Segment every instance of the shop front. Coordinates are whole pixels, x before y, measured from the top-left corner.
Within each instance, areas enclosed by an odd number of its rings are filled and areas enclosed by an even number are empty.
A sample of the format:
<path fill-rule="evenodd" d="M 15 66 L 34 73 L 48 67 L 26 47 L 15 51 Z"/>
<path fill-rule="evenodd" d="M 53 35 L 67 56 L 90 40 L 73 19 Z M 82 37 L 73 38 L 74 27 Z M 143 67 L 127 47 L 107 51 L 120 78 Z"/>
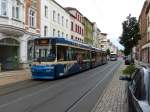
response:
<path fill-rule="evenodd" d="M 2 71 L 11 70 L 15 70 L 19 68 L 19 48 L 20 44 L 19 41 L 12 38 L 4 38 L 0 40 L 0 59 L 1 69 Z"/>

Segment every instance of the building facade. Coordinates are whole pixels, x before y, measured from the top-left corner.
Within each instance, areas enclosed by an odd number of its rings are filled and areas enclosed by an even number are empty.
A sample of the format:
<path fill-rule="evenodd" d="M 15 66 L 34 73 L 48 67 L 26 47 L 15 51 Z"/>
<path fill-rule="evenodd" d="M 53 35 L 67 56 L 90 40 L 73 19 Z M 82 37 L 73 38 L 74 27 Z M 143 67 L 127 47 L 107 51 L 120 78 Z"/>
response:
<path fill-rule="evenodd" d="M 37 8 L 40 1 L 41 0 L 0 0 L 0 62 L 2 65 L 2 70 L 11 70 L 15 69 L 22 68 L 26 67 L 28 64 L 28 40 L 34 35 L 36 35 L 40 33 L 40 28 L 37 32 L 33 32 L 33 30 L 37 30 L 36 28 L 37 28 L 39 22 L 37 18 L 38 18 L 38 16 L 33 18 L 37 20 L 38 21 L 34 24 L 35 26 L 34 28 L 28 27 L 31 22 L 31 20 L 34 21 L 36 21 L 30 18 L 31 16 L 35 16 L 32 12 L 32 14 L 28 12 L 31 8 L 32 3 L 36 3 L 35 6 Z M 38 15 L 38 12 L 36 12 L 36 15 Z"/>
<path fill-rule="evenodd" d="M 102 50 L 106 51 L 108 48 L 109 47 L 108 42 L 109 42 L 107 38 L 107 34 L 105 33 L 100 33 L 99 36 L 100 46 Z"/>
<path fill-rule="evenodd" d="M 150 48 L 149 42 L 150 44 L 150 36 L 149 23 L 150 25 L 149 20 L 150 22 L 149 15 L 149 9 L 150 5 L 149 7 L 149 2 L 146 0 L 144 3 L 143 7 L 141 11 L 141 14 L 140 14 L 138 22 L 139 22 L 140 33 L 141 35 L 141 41 L 140 39 L 136 48 L 133 49 L 136 50 L 135 57 L 137 57 L 138 60 L 142 61 L 148 63 L 146 62 L 150 62 L 150 54 L 149 56 L 150 51 L 149 46 Z"/>
<path fill-rule="evenodd" d="M 34 51 L 33 43 L 33 39 L 39 37 L 40 37 L 41 29 L 41 12 L 40 8 L 41 0 L 24 0 L 24 19 L 25 17 L 24 26 L 25 33 L 22 39 L 21 40 L 23 44 L 20 48 L 22 52 L 21 53 L 21 57 L 24 58 L 20 61 L 24 64 L 22 65 L 27 67 L 28 67 L 28 66 L 30 62 L 31 60 L 32 62 L 33 56 L 33 49 Z M 24 68 L 26 67 L 22 67 Z"/>
<path fill-rule="evenodd" d="M 93 45 L 93 23 L 87 18 L 85 16 L 83 22 L 84 20 L 84 43 L 91 45 Z"/>
<path fill-rule="evenodd" d="M 83 15 L 75 8 L 69 7 L 64 8 L 66 9 L 66 10 L 70 15 L 70 19 L 71 23 L 70 21 L 71 27 L 71 39 L 76 41 L 83 42 L 84 42 L 84 28 L 83 19 Z"/>
<path fill-rule="evenodd" d="M 63 7 L 53 0 L 41 0 L 41 37 L 57 37 L 70 38 L 70 27 L 71 25 L 70 20 L 70 16 Z"/>

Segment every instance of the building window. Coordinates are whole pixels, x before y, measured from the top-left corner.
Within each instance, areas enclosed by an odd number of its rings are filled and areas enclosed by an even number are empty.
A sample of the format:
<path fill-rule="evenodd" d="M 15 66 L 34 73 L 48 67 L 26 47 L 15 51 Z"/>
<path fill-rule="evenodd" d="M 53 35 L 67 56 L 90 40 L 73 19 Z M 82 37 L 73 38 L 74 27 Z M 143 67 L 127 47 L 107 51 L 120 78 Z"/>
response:
<path fill-rule="evenodd" d="M 66 19 L 66 28 L 68 28 L 68 19 Z"/>
<path fill-rule="evenodd" d="M 44 26 L 44 35 L 46 38 L 48 31 L 48 27 L 46 26 Z"/>
<path fill-rule="evenodd" d="M 68 38 L 68 34 L 66 34 L 66 38 Z"/>
<path fill-rule="evenodd" d="M 78 27 L 76 23 L 76 30 L 75 30 L 77 33 L 77 27 Z"/>
<path fill-rule="evenodd" d="M 64 24 L 64 16 L 62 16 L 62 27 Z"/>
<path fill-rule="evenodd" d="M 35 11 L 31 9 L 29 15 L 30 23 L 30 27 L 35 27 Z"/>
<path fill-rule="evenodd" d="M 76 14 L 76 20 L 77 18 L 77 12 Z"/>
<path fill-rule="evenodd" d="M 81 27 L 79 27 L 79 34 L 81 34 Z"/>
<path fill-rule="evenodd" d="M 57 19 L 59 20 L 57 20 L 60 25 L 60 14 L 58 12 L 58 16 Z"/>
<path fill-rule="evenodd" d="M 55 29 L 53 29 L 53 37 L 55 37 Z"/>
<path fill-rule="evenodd" d="M 55 21 L 56 16 L 56 12 L 54 10 L 53 12 L 53 21 Z"/>
<path fill-rule="evenodd" d="M 60 31 L 58 31 L 58 37 L 60 37 Z"/>
<path fill-rule="evenodd" d="M 37 0 L 31 0 L 31 7 L 35 9 L 37 4 Z M 19 0 L 17 0 L 17 1 L 18 1 Z"/>
<path fill-rule="evenodd" d="M 71 35 L 71 39 L 73 39 L 73 35 Z"/>
<path fill-rule="evenodd" d="M 49 7 L 45 6 L 45 17 L 48 17 L 48 8 Z"/>
<path fill-rule="evenodd" d="M 62 32 L 62 37 L 64 37 L 64 32 Z"/>
<path fill-rule="evenodd" d="M 73 25 L 74 25 L 72 21 L 71 23 L 71 31 L 73 31 Z"/>
<path fill-rule="evenodd" d="M 78 25 L 77 31 L 79 34 L 79 27 Z"/>
<path fill-rule="evenodd" d="M 15 5 L 17 6 L 13 6 L 12 9 L 12 18 L 17 19 L 19 19 L 20 16 L 19 15 L 20 11 L 19 13 L 20 9 L 19 6 Z"/>
<path fill-rule="evenodd" d="M 82 22 L 82 17 L 80 17 L 80 22 Z"/>
<path fill-rule="evenodd" d="M 7 0 L 1 0 L 1 15 L 3 16 L 7 16 L 7 12 L 8 2 Z"/>

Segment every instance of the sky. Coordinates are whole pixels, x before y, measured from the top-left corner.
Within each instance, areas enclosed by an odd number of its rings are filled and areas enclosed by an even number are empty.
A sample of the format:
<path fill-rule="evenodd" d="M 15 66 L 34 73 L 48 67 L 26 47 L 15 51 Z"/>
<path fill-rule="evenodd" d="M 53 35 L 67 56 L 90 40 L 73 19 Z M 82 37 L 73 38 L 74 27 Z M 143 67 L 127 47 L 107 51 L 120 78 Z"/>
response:
<path fill-rule="evenodd" d="M 102 33 L 106 33 L 108 34 L 108 38 L 120 49 L 124 49 L 123 48 L 119 43 L 119 38 L 117 37 L 121 36 L 122 32 L 122 23 L 126 18 L 130 13 L 131 15 L 131 16 L 137 17 L 137 20 L 140 14 L 145 0 L 56 0 L 58 3 L 64 7 L 72 7 L 76 8 L 85 16 L 92 22 L 96 22 L 98 27 L 101 31 Z"/>

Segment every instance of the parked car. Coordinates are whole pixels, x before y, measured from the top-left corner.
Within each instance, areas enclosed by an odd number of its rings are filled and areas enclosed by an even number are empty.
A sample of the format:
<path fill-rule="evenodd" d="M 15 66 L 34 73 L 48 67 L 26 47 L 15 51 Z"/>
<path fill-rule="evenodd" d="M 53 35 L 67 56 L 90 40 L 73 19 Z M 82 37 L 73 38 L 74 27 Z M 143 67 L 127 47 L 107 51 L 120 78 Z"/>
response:
<path fill-rule="evenodd" d="M 128 96 L 129 112 L 150 112 L 150 68 L 148 66 L 144 66 L 140 68 L 137 68 L 135 72 L 135 73 L 130 76 L 132 77 L 122 76 L 121 75 L 120 80 L 126 80 L 128 81 L 127 90 Z"/>
<path fill-rule="evenodd" d="M 134 59 L 132 59 L 128 57 L 124 57 L 125 66 L 126 65 L 134 64 Z"/>

